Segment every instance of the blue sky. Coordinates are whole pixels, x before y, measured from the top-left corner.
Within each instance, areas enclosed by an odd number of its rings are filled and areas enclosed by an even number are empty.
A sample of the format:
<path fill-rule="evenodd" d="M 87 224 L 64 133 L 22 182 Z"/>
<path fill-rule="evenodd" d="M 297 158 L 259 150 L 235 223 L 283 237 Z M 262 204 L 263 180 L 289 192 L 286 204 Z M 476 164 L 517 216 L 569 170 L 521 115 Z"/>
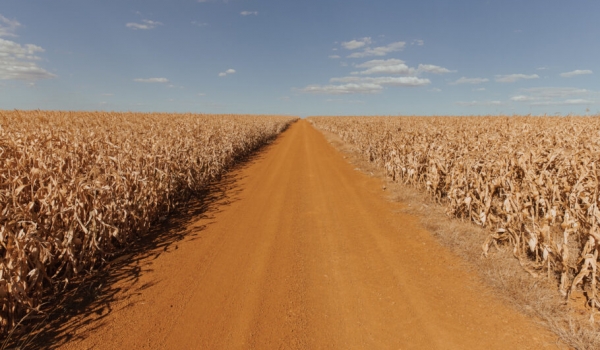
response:
<path fill-rule="evenodd" d="M 596 0 L 461 1 L 271 0 L 102 0 L 2 0 L 0 7 L 0 109 L 39 109 L 144 111 L 313 115 L 431 115 L 600 113 L 600 26 L 598 22 L 600 2 Z"/>

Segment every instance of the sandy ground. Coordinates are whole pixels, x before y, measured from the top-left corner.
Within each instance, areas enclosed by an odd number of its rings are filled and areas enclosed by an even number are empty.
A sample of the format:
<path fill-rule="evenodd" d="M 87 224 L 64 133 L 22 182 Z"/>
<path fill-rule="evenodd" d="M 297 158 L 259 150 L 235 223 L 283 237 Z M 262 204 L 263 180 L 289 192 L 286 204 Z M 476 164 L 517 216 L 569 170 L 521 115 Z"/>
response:
<path fill-rule="evenodd" d="M 307 121 L 299 121 L 255 158 L 229 175 L 232 181 L 209 215 L 200 215 L 185 225 L 185 239 L 135 261 L 137 277 L 117 279 L 111 286 L 112 296 L 103 308 L 88 306 L 96 312 L 82 312 L 62 324 L 47 345 L 69 349 L 428 349 L 533 349 L 556 348 L 556 337 L 495 297 L 459 259 L 437 243 L 431 235 L 419 226 L 417 218 L 399 212 L 402 204 L 387 201 L 381 182 L 356 170 Z"/>

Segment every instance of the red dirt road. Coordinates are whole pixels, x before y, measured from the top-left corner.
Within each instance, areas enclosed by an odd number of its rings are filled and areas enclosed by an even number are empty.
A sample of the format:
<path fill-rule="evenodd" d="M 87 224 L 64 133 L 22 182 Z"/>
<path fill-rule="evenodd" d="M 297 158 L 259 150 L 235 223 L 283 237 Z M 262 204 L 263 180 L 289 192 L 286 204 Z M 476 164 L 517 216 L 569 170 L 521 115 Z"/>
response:
<path fill-rule="evenodd" d="M 112 311 L 99 320 L 97 315 L 88 315 L 72 333 L 76 337 L 62 346 L 68 349 L 466 349 L 528 349 L 555 348 L 555 337 L 495 298 L 472 274 L 461 267 L 461 261 L 440 245 L 419 226 L 416 218 L 398 212 L 401 205 L 385 200 L 380 181 L 356 171 L 306 120 L 292 126 L 256 159 L 234 172 L 235 190 L 210 218 L 200 218 L 186 228 L 196 237 L 186 239 L 160 256 L 142 261 L 143 271 L 135 285 L 121 288 L 111 306 Z"/>

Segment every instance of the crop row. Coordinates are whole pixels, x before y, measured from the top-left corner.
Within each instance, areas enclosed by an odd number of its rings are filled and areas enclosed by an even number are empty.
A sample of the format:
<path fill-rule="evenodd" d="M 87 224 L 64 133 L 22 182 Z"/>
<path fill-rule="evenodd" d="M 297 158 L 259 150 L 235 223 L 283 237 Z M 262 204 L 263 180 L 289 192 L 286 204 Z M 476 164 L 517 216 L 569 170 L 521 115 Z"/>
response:
<path fill-rule="evenodd" d="M 467 219 L 490 230 L 489 238 L 483 244 L 484 254 L 488 254 L 490 247 L 502 244 L 510 246 L 515 256 L 526 270 L 535 277 L 546 274 L 556 280 L 558 290 L 566 297 L 577 289 L 585 289 L 590 307 L 599 308 L 597 267 L 600 244 L 599 176 L 600 156 L 600 118 L 595 117 L 311 117 L 312 123 L 322 129 L 335 133 L 370 160 L 382 167 L 391 179 L 424 190 L 435 200 L 445 205 L 449 216 Z"/>
<path fill-rule="evenodd" d="M 13 326 L 22 315 L 37 307 L 47 289 L 67 281 L 81 272 L 95 268 L 119 249 L 123 249 L 133 236 L 144 234 L 156 220 L 203 189 L 237 160 L 267 143 L 296 119 L 291 117 L 220 115 L 118 113 L 96 112 L 0 111 L 0 332 Z"/>

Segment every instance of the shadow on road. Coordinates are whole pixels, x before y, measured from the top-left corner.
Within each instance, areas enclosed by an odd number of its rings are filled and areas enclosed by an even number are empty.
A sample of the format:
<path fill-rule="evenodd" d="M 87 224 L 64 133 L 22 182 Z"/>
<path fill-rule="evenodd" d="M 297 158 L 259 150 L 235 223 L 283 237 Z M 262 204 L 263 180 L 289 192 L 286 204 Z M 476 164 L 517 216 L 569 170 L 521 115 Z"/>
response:
<path fill-rule="evenodd" d="M 204 190 L 179 208 L 173 211 L 165 221 L 156 223 L 148 233 L 130 242 L 127 248 L 118 253 L 98 270 L 79 277 L 56 295 L 47 295 L 38 315 L 29 315 L 0 345 L 1 349 L 53 349 L 72 341 L 79 339 L 75 331 L 85 325 L 91 332 L 105 325 L 105 317 L 110 314 L 115 304 L 119 302 L 119 308 L 127 307 L 126 303 L 120 295 L 123 289 L 140 293 L 158 282 L 153 282 L 140 285 L 139 280 L 142 273 L 150 271 L 151 261 L 178 248 L 179 242 L 197 239 L 198 234 L 209 225 L 191 227 L 192 223 L 205 219 L 211 220 L 219 212 L 232 203 L 238 200 L 238 195 L 242 190 L 238 183 L 242 178 L 240 170 L 261 159 L 263 153 L 278 143 L 277 139 L 250 155 L 239 160 L 230 170 L 219 179 L 214 181 Z"/>

